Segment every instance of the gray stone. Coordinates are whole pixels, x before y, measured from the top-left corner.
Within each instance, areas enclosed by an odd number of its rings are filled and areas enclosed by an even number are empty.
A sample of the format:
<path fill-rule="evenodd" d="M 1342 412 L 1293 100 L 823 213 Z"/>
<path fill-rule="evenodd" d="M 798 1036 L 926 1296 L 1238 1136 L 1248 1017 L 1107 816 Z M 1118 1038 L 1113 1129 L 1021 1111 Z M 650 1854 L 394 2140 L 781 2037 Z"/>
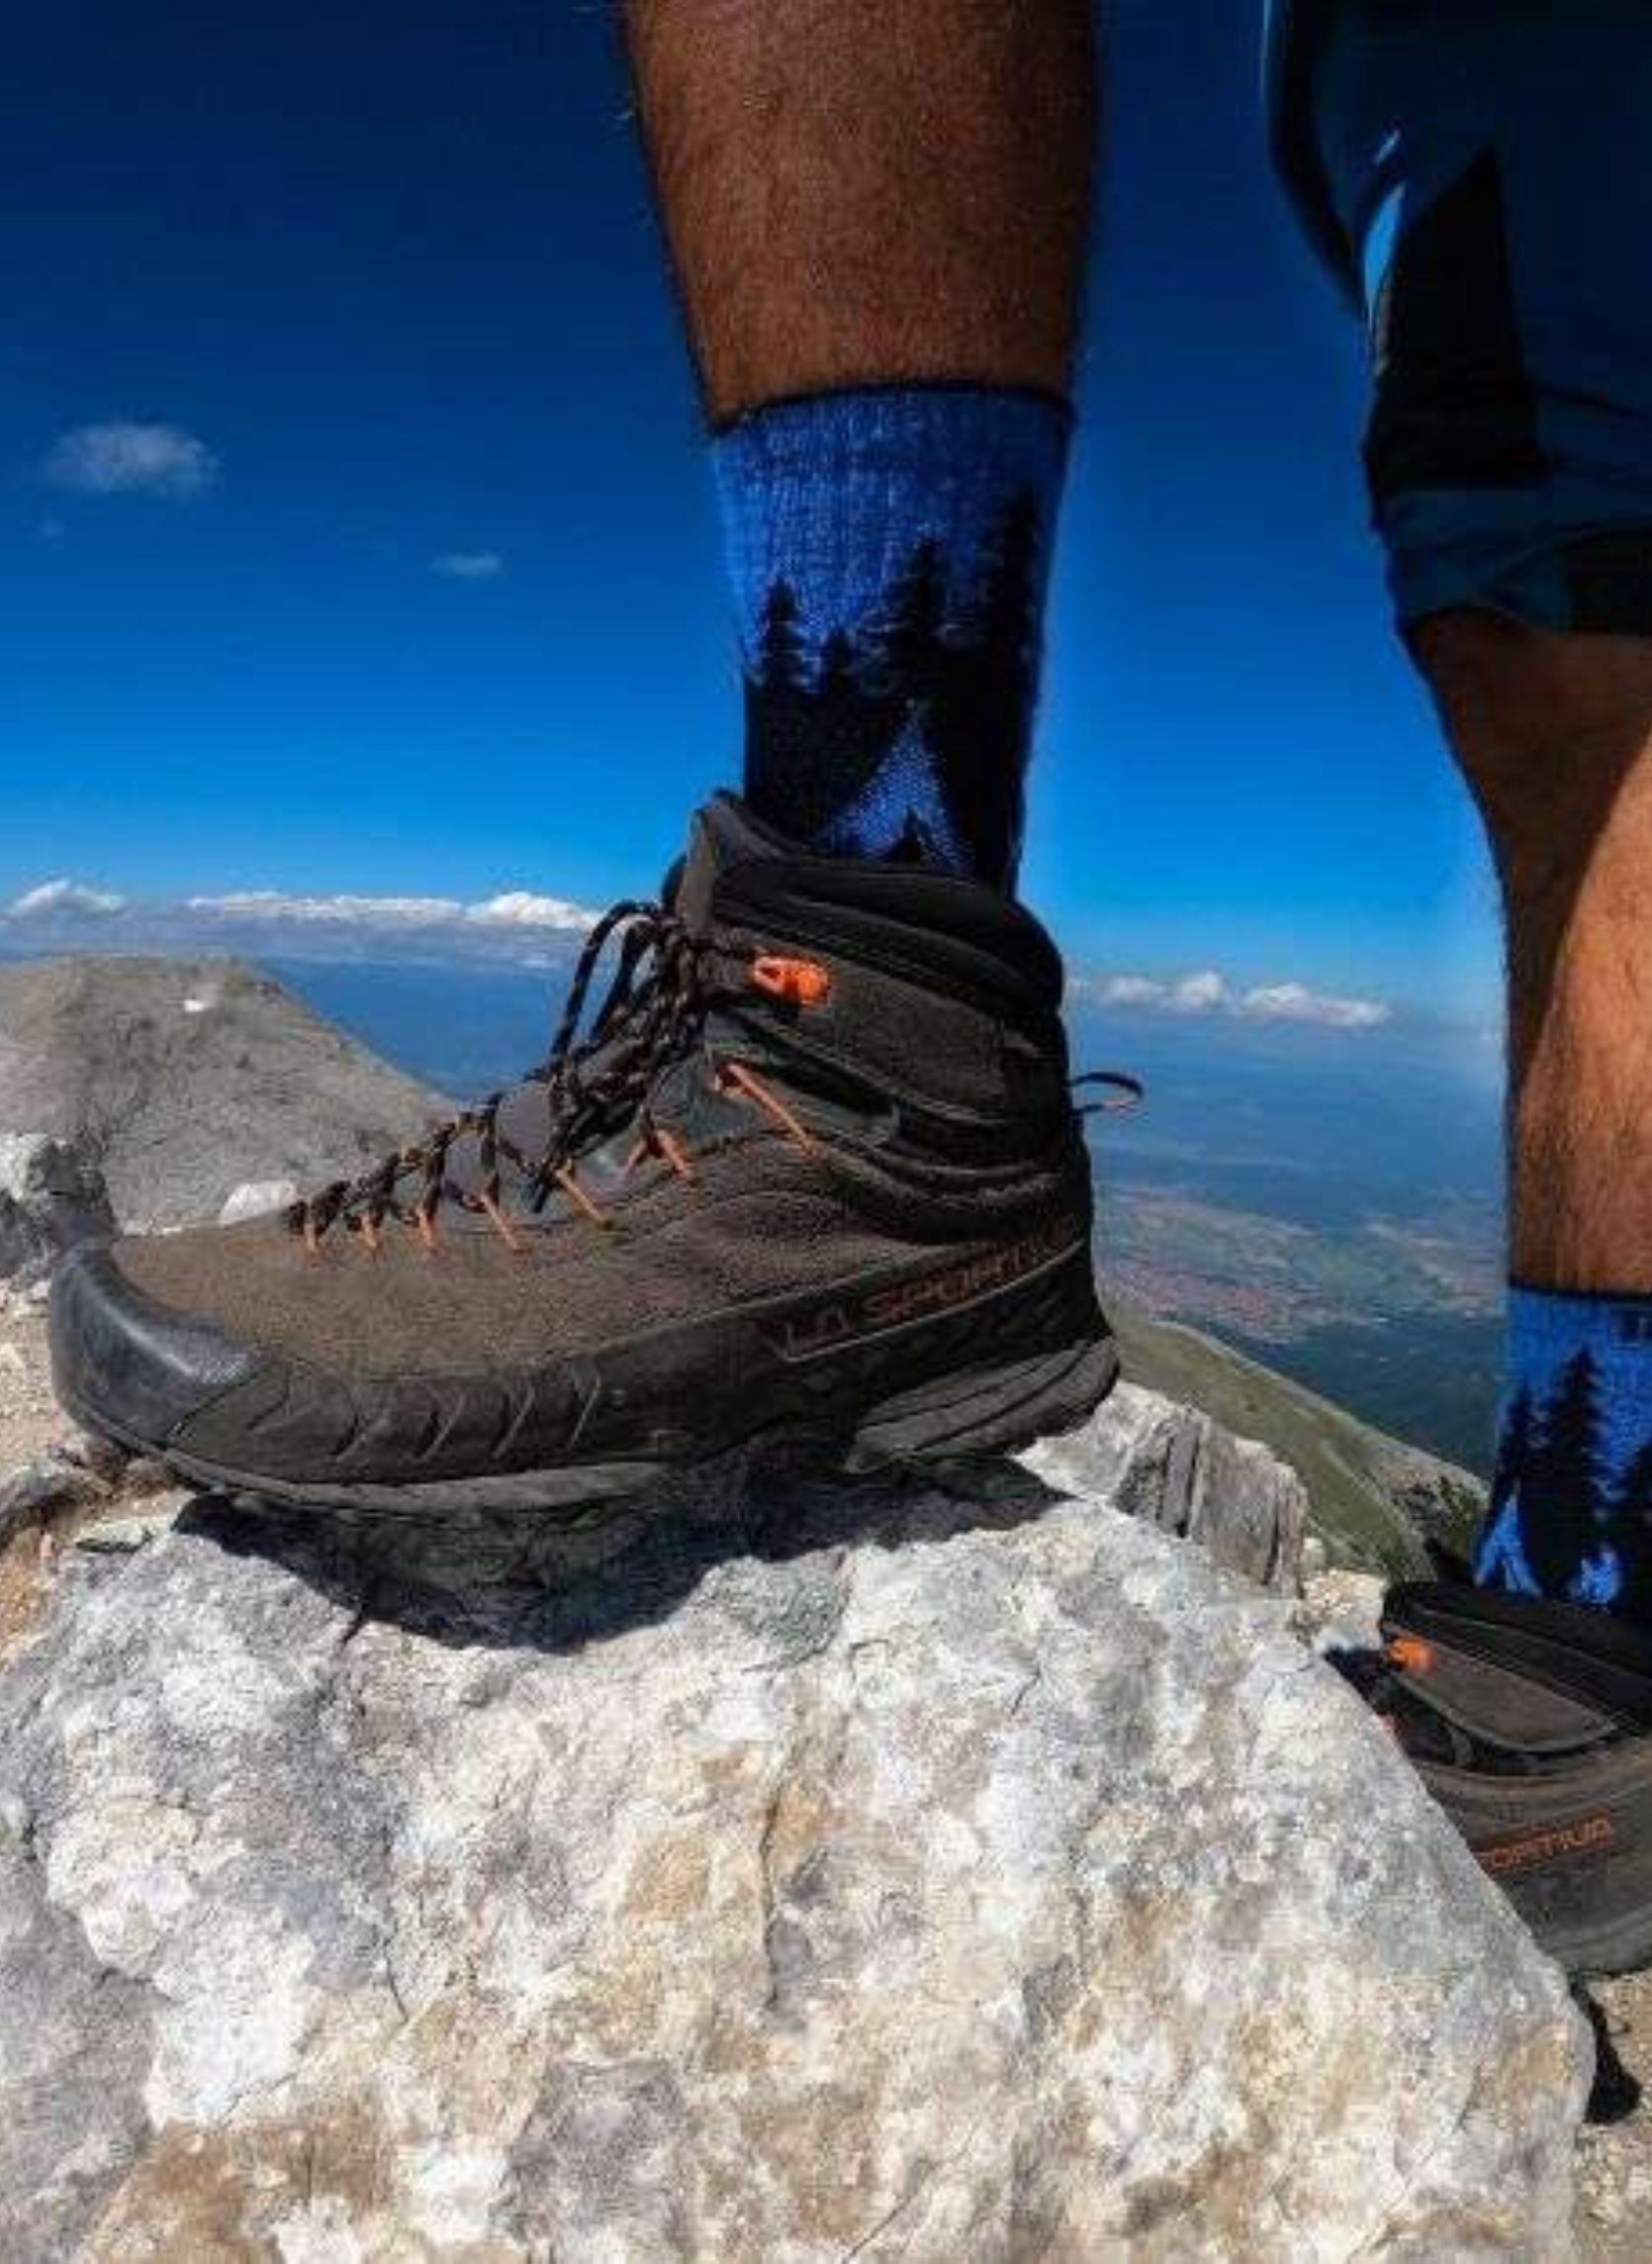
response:
<path fill-rule="evenodd" d="M 72 1546 L 95 1553 L 126 1554 L 145 1546 L 169 1532 L 192 1503 L 193 1497 L 187 1488 L 174 1488 L 129 1508 L 124 1504 L 112 1511 L 103 1511 L 73 1534 Z"/>
<path fill-rule="evenodd" d="M 218 1224 L 226 1225 L 287 1209 L 300 1199 L 300 1190 L 295 1182 L 289 1179 L 243 1182 L 230 1192 L 220 1210 Z"/>
<path fill-rule="evenodd" d="M 142 2090 L 150 2024 L 146 1989 L 114 1971 L 96 1955 L 78 1920 L 54 1910 L 43 1891 L 27 1840 L 0 1828 L 0 1966 L 6 1974 L 5 2018 L 0 2029 L 0 2078 L 8 2108 L 0 2128 L 0 2253 L 17 2264 L 54 2264 L 78 2252 L 109 2192 L 146 2136 Z M 94 2096 L 103 2102 L 96 2116 L 88 2117 L 85 2103 Z"/>
<path fill-rule="evenodd" d="M 1085 1427 L 1061 1439 L 1043 1442 L 1022 1460 L 1052 1486 L 1113 1502 L 1130 1516 L 1199 1544 L 1220 1563 L 1268 1589 L 1293 1594 L 1300 1585 L 1310 1510 L 1307 1489 L 1296 1472 L 1259 1443 L 1238 1438 L 1199 1411 L 1131 1384 L 1120 1384 Z"/>
<path fill-rule="evenodd" d="M 42 1134 L 0 1133 L 0 1276 L 24 1292 L 46 1280 L 61 1255 L 82 1242 L 108 1239 L 115 1230 L 115 1219 L 99 1169 L 72 1144 Z"/>
<path fill-rule="evenodd" d="M 108 1484 L 142 1482 L 145 1473 L 149 1473 L 149 1482 L 165 1482 L 165 1474 L 161 1464 L 135 1458 L 129 1449 L 91 1432 L 75 1430 L 68 1433 L 60 1444 L 59 1451 L 64 1459 Z"/>
<path fill-rule="evenodd" d="M 0 2240 L 8 2264 L 251 2257 L 725 2264 L 1086 2264 L 1105 2259 L 1564 2257 L 1588 2044 L 1566 1992 L 1351 1694 L 1289 1631 L 1286 1611 L 1160 1533 L 1012 1469 L 940 1488 L 828 1489 L 733 1466 L 571 1536 L 524 1515 L 397 1525 L 206 1503 L 135 1556 L 63 1557 L 50 1613 L 0 1678 Z"/>
<path fill-rule="evenodd" d="M 1373 1576 L 1350 1571 L 1327 1571 L 1307 1580 L 1297 1622 L 1322 1653 L 1376 1649 L 1382 1642 L 1380 1619 L 1386 1584 Z"/>
<path fill-rule="evenodd" d="M 15 1533 L 50 1520 L 62 1512 L 90 1504 L 116 1502 L 149 1505 L 149 1498 L 163 1494 L 182 1500 L 175 1477 L 157 1461 L 133 1456 L 124 1449 L 88 1433 L 70 1431 L 26 1462 L 0 1473 L 0 1545 Z"/>
<path fill-rule="evenodd" d="M 109 1487 L 93 1473 L 71 1461 L 60 1450 L 52 1449 L 0 1476 L 0 1544 L 14 1533 L 40 1523 L 46 1515 L 107 1493 Z"/>

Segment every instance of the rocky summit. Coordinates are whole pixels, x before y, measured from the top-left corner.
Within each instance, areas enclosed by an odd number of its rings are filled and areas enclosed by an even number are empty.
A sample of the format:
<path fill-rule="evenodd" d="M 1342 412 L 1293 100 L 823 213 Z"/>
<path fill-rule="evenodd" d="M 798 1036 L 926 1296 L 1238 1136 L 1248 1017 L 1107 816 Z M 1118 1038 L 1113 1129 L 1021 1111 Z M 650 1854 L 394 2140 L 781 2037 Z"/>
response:
<path fill-rule="evenodd" d="M 1352 1697 L 1290 1629 L 1289 1610 L 1116 1507 L 1006 1465 L 936 1485 L 841 1490 L 730 1467 L 572 1535 L 525 1516 L 394 1527 L 201 1501 L 143 1546 L 71 1550 L 0 1681 L 0 2244 L 9 2264 L 216 2258 L 568 2260 L 568 2264 L 818 2264 L 855 2257 L 924 2264 L 1041 2259 L 1562 2256 L 1569 2252 L 1570 2161 L 1591 2053 L 1567 1994 Z M 1093 1453 L 1142 1498 L 1163 1464 L 1162 1410 L 1142 1394 Z"/>

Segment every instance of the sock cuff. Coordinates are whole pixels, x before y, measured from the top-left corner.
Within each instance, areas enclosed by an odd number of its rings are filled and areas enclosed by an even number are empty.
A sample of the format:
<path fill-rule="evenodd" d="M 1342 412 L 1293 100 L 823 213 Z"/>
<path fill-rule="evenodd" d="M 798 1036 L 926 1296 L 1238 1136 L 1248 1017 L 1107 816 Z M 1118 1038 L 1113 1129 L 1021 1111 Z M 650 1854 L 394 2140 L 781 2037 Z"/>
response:
<path fill-rule="evenodd" d="M 1031 419 L 1053 420 L 1067 433 L 1077 421 L 1073 403 L 1064 393 L 1032 385 L 1003 385 L 972 378 L 939 379 L 916 380 L 886 379 L 855 382 L 779 395 L 708 423 L 711 445 L 755 427 L 783 428 L 791 423 L 804 429 L 823 420 L 866 418 L 906 421 L 932 418 L 952 428 L 983 410 L 993 415 L 1024 413 Z"/>
<path fill-rule="evenodd" d="M 1511 1283 L 1508 1307 L 1508 1330 L 1511 1361 L 1517 1368 L 1559 1360 L 1585 1347 L 1598 1356 L 1637 1357 L 1652 1353 L 1652 1293 L 1556 1291 Z"/>
<path fill-rule="evenodd" d="M 1056 398 L 1023 390 L 945 386 L 856 388 L 777 400 L 713 431 L 709 448 L 720 490 L 805 474 L 816 481 L 893 465 L 925 477 L 931 467 L 948 480 L 975 462 L 998 492 L 1021 486 L 1046 496 L 1059 484 L 1064 471 L 1074 420 L 1070 407 Z"/>
<path fill-rule="evenodd" d="M 1533 1312 L 1560 1313 L 1570 1311 L 1579 1319 L 1585 1319 L 1606 1307 L 1642 1308 L 1652 1314 L 1652 1289 L 1626 1289 L 1611 1287 L 1593 1289 L 1559 1289 L 1511 1277 L 1507 1285 L 1511 1307 L 1517 1301 L 1529 1305 Z"/>

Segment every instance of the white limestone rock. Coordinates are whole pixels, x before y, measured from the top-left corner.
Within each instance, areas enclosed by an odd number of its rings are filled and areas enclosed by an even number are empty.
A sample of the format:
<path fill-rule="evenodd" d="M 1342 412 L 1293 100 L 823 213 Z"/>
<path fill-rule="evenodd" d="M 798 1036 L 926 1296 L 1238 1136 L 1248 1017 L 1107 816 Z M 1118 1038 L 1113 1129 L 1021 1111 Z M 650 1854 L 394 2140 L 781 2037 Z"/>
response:
<path fill-rule="evenodd" d="M 1355 1699 L 1287 1628 L 1287 1609 L 1098 1498 L 1064 1498 L 1013 1468 L 951 1490 L 816 1488 L 729 1468 L 580 1534 L 523 1515 L 400 1525 L 205 1505 L 135 1555 L 65 1556 L 48 1616 L 0 1678 L 0 2244 L 9 2264 L 219 2256 L 536 2259 L 566 2264 L 1023 2264 L 1023 2260 L 1566 2257 L 1571 2156 L 1590 2051 L 1566 1992 Z"/>
<path fill-rule="evenodd" d="M 225 1226 L 287 1209 L 300 1199 L 300 1191 L 296 1183 L 288 1179 L 242 1182 L 229 1193 L 219 1212 L 218 1223 Z"/>
<path fill-rule="evenodd" d="M 1064 1437 L 1043 1442 L 1022 1458 L 1028 1466 L 1053 1486 L 1111 1502 L 1133 1517 L 1200 1544 L 1216 1560 L 1264 1588 L 1293 1594 L 1301 1584 L 1310 1511 L 1308 1492 L 1299 1476 L 1265 1446 L 1234 1435 L 1200 1411 L 1130 1383 L 1120 1383 L 1086 1426 Z"/>

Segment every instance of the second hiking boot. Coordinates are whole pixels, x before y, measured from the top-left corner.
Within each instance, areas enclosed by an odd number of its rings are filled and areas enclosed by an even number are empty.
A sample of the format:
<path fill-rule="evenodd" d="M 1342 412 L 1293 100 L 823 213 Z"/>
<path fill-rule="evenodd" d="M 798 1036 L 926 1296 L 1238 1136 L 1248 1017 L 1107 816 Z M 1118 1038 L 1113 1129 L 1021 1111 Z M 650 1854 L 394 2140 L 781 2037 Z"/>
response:
<path fill-rule="evenodd" d="M 1011 1448 L 1081 1422 L 1113 1383 L 1117 1354 L 1093 1291 L 1089 1160 L 1067 1086 L 1057 953 L 1032 916 L 985 887 L 905 867 L 837 862 L 800 853 L 726 796 L 705 808 L 664 904 L 616 906 L 590 936 L 550 1060 L 521 1085 L 418 1138 L 357 1180 L 329 1185 L 282 1217 L 174 1235 L 131 1238 L 69 1259 L 54 1281 L 50 1335 L 59 1396 L 81 1422 L 205 1481 L 273 1497 L 387 1506 L 573 1505 L 749 1442 L 802 1443 L 848 1469 Z M 586 1039 L 573 1034 L 608 937 L 617 971 Z"/>
<path fill-rule="evenodd" d="M 1617 1973 L 1652 1963 L 1652 1636 L 1605 1612 L 1442 1581 L 1404 1584 L 1391 1591 L 1383 1608 L 1383 1651 L 1342 1653 L 1334 1659 L 1381 1715 L 1487 1873 L 1503 1887 L 1543 1947 L 1573 1974 Z"/>

